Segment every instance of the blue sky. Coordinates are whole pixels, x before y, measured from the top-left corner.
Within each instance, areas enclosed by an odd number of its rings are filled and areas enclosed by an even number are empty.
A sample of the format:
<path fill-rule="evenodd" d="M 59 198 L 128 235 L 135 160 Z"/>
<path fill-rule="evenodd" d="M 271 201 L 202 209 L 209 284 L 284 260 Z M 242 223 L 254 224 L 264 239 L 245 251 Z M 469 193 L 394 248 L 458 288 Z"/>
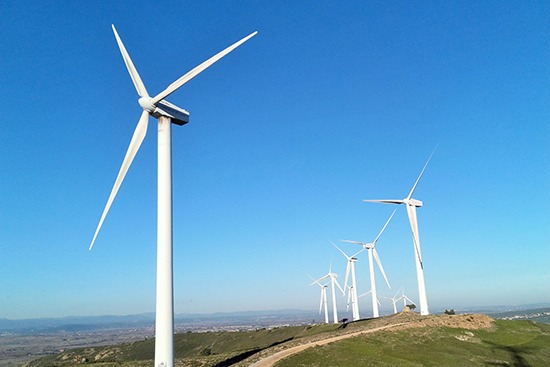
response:
<path fill-rule="evenodd" d="M 346 260 L 328 242 L 343 239 L 372 241 L 394 208 L 365 202 L 361 199 L 405 198 L 434 146 L 438 147 L 414 195 L 425 203 L 418 213 L 428 299 L 431 309 L 550 302 L 550 213 L 545 199 L 550 191 L 550 39 L 548 2 L 345 2 L 312 1 L 292 2 L 145 2 L 5 1 L 0 4 L 0 83 L 2 132 L 0 142 L 0 317 L 19 318 L 77 315 L 126 314 L 154 311 L 156 238 L 156 121 L 151 118 L 148 134 L 111 209 L 92 252 L 87 250 L 141 111 L 110 27 L 114 23 L 150 93 L 156 94 L 193 67 L 256 29 L 259 34 L 170 96 L 168 100 L 190 111 L 191 123 L 173 129 L 174 271 L 176 313 L 296 308 L 316 309 L 319 289 L 310 286 L 307 275 L 324 276 L 331 262 L 343 281 Z M 377 246 L 393 290 L 386 289 L 378 272 L 379 294 L 389 297 L 402 286 L 411 299 L 417 300 L 412 240 L 404 206 L 400 207 Z M 367 256 L 360 257 L 357 268 L 359 293 L 368 292 Z M 363 314 L 369 314 L 369 301 L 361 298 Z M 353 252 L 354 246 L 341 244 L 344 251 Z"/>

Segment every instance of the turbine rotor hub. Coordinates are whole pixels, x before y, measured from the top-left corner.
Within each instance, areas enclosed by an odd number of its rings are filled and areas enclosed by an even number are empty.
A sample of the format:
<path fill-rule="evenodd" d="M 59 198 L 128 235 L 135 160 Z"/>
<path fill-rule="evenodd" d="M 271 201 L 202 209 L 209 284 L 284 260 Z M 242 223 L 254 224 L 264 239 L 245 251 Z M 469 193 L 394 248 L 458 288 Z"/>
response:
<path fill-rule="evenodd" d="M 140 97 L 138 101 L 139 105 L 143 108 L 141 109 L 148 111 L 149 113 L 153 113 L 155 111 L 156 107 L 152 102 L 152 99 L 149 97 Z"/>

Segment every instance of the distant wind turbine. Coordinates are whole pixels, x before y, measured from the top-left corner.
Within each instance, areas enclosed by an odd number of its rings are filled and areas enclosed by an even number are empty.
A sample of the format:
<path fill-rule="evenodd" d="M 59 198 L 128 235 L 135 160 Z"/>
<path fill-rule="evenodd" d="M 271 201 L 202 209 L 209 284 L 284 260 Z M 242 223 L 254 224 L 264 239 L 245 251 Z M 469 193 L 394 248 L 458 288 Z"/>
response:
<path fill-rule="evenodd" d="M 401 298 L 402 297 L 397 297 L 401 291 L 400 289 L 394 296 L 390 298 L 391 297 L 383 297 L 392 301 L 393 311 L 394 314 L 397 313 L 397 308 L 396 304 Z"/>
<path fill-rule="evenodd" d="M 397 300 L 398 302 L 401 298 L 403 301 L 403 307 L 405 308 L 407 306 L 407 302 L 408 300 L 409 304 L 415 304 L 415 302 L 413 301 L 404 294 L 399 298 Z"/>
<path fill-rule="evenodd" d="M 369 267 L 370 281 L 371 285 L 371 289 L 369 293 L 371 293 L 373 313 L 373 318 L 379 318 L 379 313 L 378 302 L 375 278 L 374 272 L 373 257 L 374 257 L 379 268 L 390 290 L 391 287 L 386 275 L 378 254 L 375 246 L 378 240 L 384 231 L 394 215 L 396 210 L 394 210 L 385 224 L 377 236 L 372 243 L 366 243 L 354 241 L 346 240 L 340 240 L 343 242 L 362 245 L 361 246 L 368 251 Z"/>
<path fill-rule="evenodd" d="M 113 24 L 112 29 L 124 61 L 139 97 L 138 103 L 143 109 L 121 167 L 94 235 L 89 248 L 91 250 L 106 216 L 128 170 L 146 135 L 148 121 L 150 115 L 158 120 L 158 197 L 157 238 L 157 273 L 156 296 L 155 351 L 155 366 L 174 367 L 174 353 L 173 278 L 172 243 L 172 210 L 171 147 L 171 124 L 184 125 L 189 121 L 189 112 L 166 101 L 165 98 L 210 66 L 249 39 L 258 32 L 254 32 L 215 55 L 190 71 L 171 84 L 163 91 L 153 97 L 150 97 L 131 59 Z"/>
<path fill-rule="evenodd" d="M 321 290 L 320 298 L 319 313 L 320 315 L 324 305 L 324 311 L 325 323 L 329 323 L 328 309 L 327 300 L 327 296 L 326 292 L 328 287 L 326 284 L 321 284 L 319 280 L 317 280 L 310 276 L 310 277 L 313 281 L 310 285 L 316 284 L 320 286 Z"/>
<path fill-rule="evenodd" d="M 351 256 L 349 256 L 340 249 L 336 244 L 332 243 L 336 248 L 347 260 L 346 274 L 345 281 L 345 285 L 347 286 L 350 273 L 352 278 L 352 284 L 351 288 L 347 288 L 352 292 L 351 296 L 352 306 L 352 312 L 353 320 L 356 321 L 360 319 L 358 302 L 357 289 L 356 277 L 355 268 L 355 262 L 357 262 L 357 255 L 366 250 L 363 249 L 356 253 Z"/>
<path fill-rule="evenodd" d="M 423 268 L 423 263 L 421 255 L 420 243 L 417 217 L 416 212 L 416 208 L 423 205 L 422 201 L 411 198 L 423 174 L 435 151 L 434 150 L 424 166 L 420 174 L 407 197 L 401 200 L 362 200 L 365 202 L 372 202 L 388 204 L 405 204 L 412 232 L 416 266 L 418 287 L 419 293 L 421 315 L 429 315 L 427 296 L 426 293 Z"/>
<path fill-rule="evenodd" d="M 324 276 L 317 280 L 319 282 L 325 279 L 330 278 L 332 298 L 333 316 L 333 321 L 334 325 L 339 323 L 337 309 L 336 295 L 335 294 L 336 287 L 338 287 L 343 294 L 346 294 L 336 279 L 338 276 L 336 273 L 332 272 L 332 261 L 329 268 L 329 272 Z"/>

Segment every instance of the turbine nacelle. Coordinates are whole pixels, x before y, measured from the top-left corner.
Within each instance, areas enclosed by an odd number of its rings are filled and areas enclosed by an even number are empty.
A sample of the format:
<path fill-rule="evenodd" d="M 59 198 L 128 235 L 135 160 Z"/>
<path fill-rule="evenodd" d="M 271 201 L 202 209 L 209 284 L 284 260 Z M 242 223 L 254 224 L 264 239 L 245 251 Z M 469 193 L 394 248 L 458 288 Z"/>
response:
<path fill-rule="evenodd" d="M 181 126 L 189 122 L 189 112 L 177 106 L 172 104 L 165 100 L 160 100 L 155 104 L 152 98 L 148 97 L 142 97 L 137 101 L 143 110 L 147 112 L 152 116 L 157 119 L 162 116 L 170 118 L 171 122 Z"/>
<path fill-rule="evenodd" d="M 189 112 L 184 109 L 174 105 L 165 100 L 162 100 L 157 103 L 157 107 L 151 115 L 158 119 L 161 115 L 170 118 L 171 122 L 181 126 L 189 122 Z"/>
<path fill-rule="evenodd" d="M 404 204 L 417 207 L 422 207 L 423 205 L 422 201 L 415 199 L 411 198 L 409 199 L 404 199 L 403 202 Z"/>

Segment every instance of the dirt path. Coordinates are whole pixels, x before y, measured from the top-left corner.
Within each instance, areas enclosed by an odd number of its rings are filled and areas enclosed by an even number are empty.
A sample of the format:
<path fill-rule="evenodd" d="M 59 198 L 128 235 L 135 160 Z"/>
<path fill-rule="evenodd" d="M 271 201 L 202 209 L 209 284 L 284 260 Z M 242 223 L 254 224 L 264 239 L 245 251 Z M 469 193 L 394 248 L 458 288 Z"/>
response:
<path fill-rule="evenodd" d="M 396 324 L 388 325 L 372 329 L 355 332 L 326 339 L 318 341 L 314 341 L 287 349 L 276 353 L 260 360 L 249 366 L 252 367 L 271 367 L 277 362 L 289 356 L 300 352 L 311 347 L 320 346 L 345 339 L 353 337 L 364 334 L 371 333 L 378 331 L 403 325 L 408 323 L 398 323 Z"/>

